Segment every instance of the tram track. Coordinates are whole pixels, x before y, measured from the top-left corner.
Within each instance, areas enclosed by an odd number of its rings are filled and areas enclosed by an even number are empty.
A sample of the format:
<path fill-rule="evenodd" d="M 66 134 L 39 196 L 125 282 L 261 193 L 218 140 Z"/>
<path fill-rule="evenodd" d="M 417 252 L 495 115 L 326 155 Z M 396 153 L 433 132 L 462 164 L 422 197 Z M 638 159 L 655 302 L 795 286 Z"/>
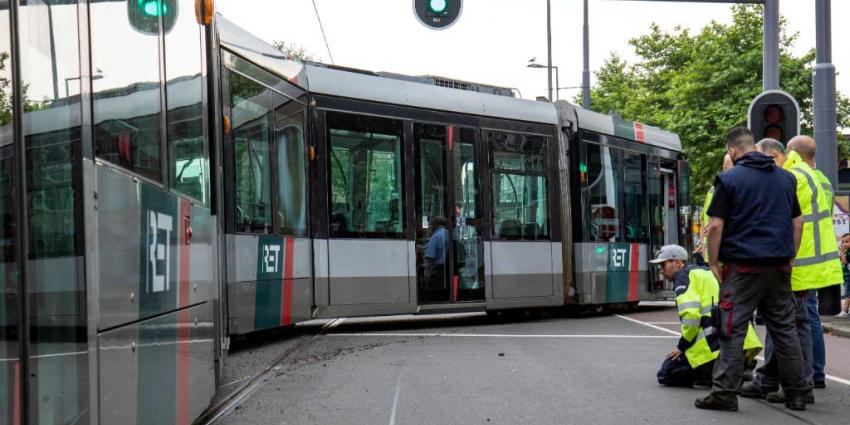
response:
<path fill-rule="evenodd" d="M 240 404 L 270 381 L 282 368 L 284 362 L 293 354 L 303 349 L 327 332 L 342 323 L 346 319 L 340 318 L 327 323 L 316 333 L 309 336 L 301 337 L 301 340 L 284 350 L 259 372 L 252 376 L 225 398 L 210 406 L 194 421 L 192 425 L 211 425 L 216 423 L 236 409 Z M 236 384 L 239 380 L 227 384 L 230 385 Z"/>

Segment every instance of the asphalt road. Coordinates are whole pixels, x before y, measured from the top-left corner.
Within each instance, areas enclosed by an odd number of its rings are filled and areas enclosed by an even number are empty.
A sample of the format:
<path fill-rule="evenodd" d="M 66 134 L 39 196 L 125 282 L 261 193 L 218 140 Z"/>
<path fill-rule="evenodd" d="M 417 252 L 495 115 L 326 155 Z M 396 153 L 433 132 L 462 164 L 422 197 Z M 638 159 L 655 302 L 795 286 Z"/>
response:
<path fill-rule="evenodd" d="M 635 313 L 582 318 L 556 317 L 507 321 L 476 315 L 377 318 L 308 323 L 289 333 L 243 344 L 228 357 L 222 394 L 250 382 L 250 377 L 286 353 L 286 357 L 235 404 L 217 423 L 232 424 L 622 424 L 843 424 L 849 421 L 850 396 L 849 339 L 828 337 L 828 372 L 832 377 L 826 390 L 816 390 L 817 403 L 804 412 L 795 412 L 760 401 L 740 399 L 737 414 L 695 410 L 693 400 L 707 393 L 706 389 L 675 389 L 658 386 L 654 376 L 662 357 L 675 345 L 676 313 L 672 308 L 645 308 Z"/>

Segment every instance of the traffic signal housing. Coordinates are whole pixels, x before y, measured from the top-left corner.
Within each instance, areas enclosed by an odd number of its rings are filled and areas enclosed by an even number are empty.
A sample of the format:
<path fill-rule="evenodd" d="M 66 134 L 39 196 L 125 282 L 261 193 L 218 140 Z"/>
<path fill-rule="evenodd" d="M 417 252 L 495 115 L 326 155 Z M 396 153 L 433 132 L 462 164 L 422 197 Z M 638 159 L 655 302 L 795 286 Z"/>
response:
<path fill-rule="evenodd" d="M 800 126 L 800 108 L 795 98 L 786 92 L 779 90 L 769 90 L 763 92 L 754 98 L 749 107 L 748 120 L 748 126 L 753 133 L 757 142 L 764 138 L 772 138 L 786 145 L 789 140 L 799 134 Z"/>
<path fill-rule="evenodd" d="M 427 27 L 438 30 L 445 29 L 454 24 L 460 15 L 462 8 L 462 0 L 413 0 L 414 11 L 418 20 Z"/>
<path fill-rule="evenodd" d="M 168 33 L 175 25 L 179 11 L 178 0 L 127 0 L 127 8 L 128 18 L 131 25 L 135 30 L 147 35 L 158 35 L 161 21 L 164 29 L 163 33 Z"/>

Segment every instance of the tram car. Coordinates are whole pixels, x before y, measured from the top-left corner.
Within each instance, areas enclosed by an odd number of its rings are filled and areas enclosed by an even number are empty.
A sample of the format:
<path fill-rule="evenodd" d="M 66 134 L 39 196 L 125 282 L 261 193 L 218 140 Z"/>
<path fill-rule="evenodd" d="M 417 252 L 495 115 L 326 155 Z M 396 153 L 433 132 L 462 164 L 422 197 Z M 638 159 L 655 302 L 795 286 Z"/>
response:
<path fill-rule="evenodd" d="M 513 98 L 508 89 L 465 83 L 380 73 L 296 61 L 220 16 L 214 16 L 211 0 L 168 0 L 169 14 L 140 14 L 135 2 L 98 1 L 79 8 L 75 2 L 0 2 L 0 87 L 11 94 L 0 100 L 0 332 L 0 424 L 191 424 L 213 398 L 231 337 L 319 318 L 526 309 L 575 305 L 603 308 L 671 297 L 671 290 L 646 261 L 662 244 L 689 242 L 688 164 L 676 134 L 571 105 Z M 44 32 L 24 28 L 60 28 L 63 41 L 45 45 Z"/>
<path fill-rule="evenodd" d="M 678 136 L 653 127 L 585 110 L 565 102 L 550 103 L 425 84 L 421 78 L 288 61 L 279 51 L 219 17 L 223 135 L 225 249 L 227 334 L 236 335 L 309 319 L 383 314 L 476 311 L 576 305 L 635 305 L 638 301 L 669 298 L 671 293 L 646 260 L 661 246 L 670 243 L 688 244 L 688 170 Z"/>

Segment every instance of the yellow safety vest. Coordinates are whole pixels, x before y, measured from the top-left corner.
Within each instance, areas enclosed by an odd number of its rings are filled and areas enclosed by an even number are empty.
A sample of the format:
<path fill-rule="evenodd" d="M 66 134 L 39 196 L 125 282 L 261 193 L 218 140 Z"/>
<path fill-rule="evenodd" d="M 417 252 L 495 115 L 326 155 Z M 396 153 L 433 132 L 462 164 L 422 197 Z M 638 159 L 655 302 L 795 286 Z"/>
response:
<path fill-rule="evenodd" d="M 812 290 L 843 283 L 843 277 L 836 240 L 834 234 L 832 211 L 833 197 L 831 187 L 826 187 L 811 167 L 805 163 L 797 152 L 791 152 L 783 168 L 793 173 L 797 180 L 797 196 L 804 222 L 801 242 L 794 261 L 792 275 L 792 290 L 797 291 Z"/>
<path fill-rule="evenodd" d="M 712 186 L 706 195 L 702 211 L 702 226 L 700 227 L 701 233 L 708 226 L 710 218 L 707 213 L 713 199 L 714 194 L 716 189 Z M 708 238 L 704 237 L 702 240 L 703 252 L 702 254 L 705 261 L 709 262 Z"/>
<path fill-rule="evenodd" d="M 719 354 L 718 330 L 713 327 L 711 317 L 713 304 L 719 302 L 719 285 L 713 273 L 707 269 L 695 267 L 690 267 L 685 270 L 687 279 L 678 279 L 674 282 L 675 288 L 677 308 L 680 319 L 682 336 L 677 346 L 684 354 L 692 368 L 696 368 L 717 358 Z M 761 350 L 763 346 L 754 329 L 750 323 L 745 339 L 743 348 L 748 359 L 752 360 Z"/>

